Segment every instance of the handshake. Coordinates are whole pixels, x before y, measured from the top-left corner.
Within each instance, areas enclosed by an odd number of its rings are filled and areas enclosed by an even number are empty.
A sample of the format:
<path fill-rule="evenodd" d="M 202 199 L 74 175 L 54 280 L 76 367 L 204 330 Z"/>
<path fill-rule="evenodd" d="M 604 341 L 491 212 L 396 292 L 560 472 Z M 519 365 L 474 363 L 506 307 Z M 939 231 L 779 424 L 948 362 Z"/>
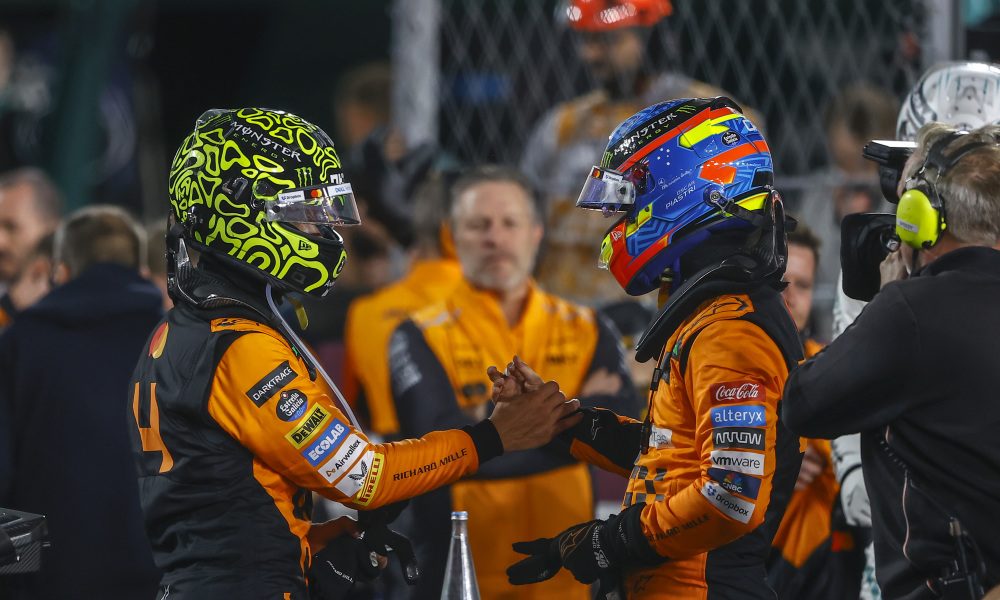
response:
<path fill-rule="evenodd" d="M 580 403 L 575 399 L 567 400 L 555 381 L 545 382 L 525 363 L 515 356 L 502 373 L 494 366 L 489 367 L 487 372 L 493 384 L 492 399 L 496 406 L 489 418 L 499 434 L 505 452 L 536 448 L 549 442 L 557 435 L 579 423 L 583 416 L 579 413 Z"/>

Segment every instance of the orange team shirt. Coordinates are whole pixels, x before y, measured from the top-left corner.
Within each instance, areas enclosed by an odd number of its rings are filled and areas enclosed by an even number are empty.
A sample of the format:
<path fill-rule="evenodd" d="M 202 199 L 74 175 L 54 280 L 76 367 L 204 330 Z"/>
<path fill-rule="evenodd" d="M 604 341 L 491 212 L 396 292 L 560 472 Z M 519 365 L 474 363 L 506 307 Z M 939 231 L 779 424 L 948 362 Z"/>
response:
<path fill-rule="evenodd" d="M 504 366 L 515 353 L 533 367 L 544 379 L 558 381 L 567 398 L 578 395 L 592 361 L 599 336 L 594 311 L 548 294 L 532 284 L 520 320 L 510 327 L 494 295 L 474 288 L 464 280 L 443 303 L 416 313 L 412 318 L 450 381 L 458 407 L 474 419 L 485 416 L 492 385 L 485 371 L 488 365 Z M 469 538 L 479 586 L 485 599 L 584 600 L 591 596 L 588 588 L 577 583 L 569 572 L 563 570 L 550 580 L 527 587 L 513 586 L 506 581 L 506 568 L 524 557 L 512 551 L 511 543 L 554 535 L 573 525 L 593 519 L 594 508 L 591 477 L 585 464 L 570 461 L 564 466 L 529 475 L 484 479 L 480 476 L 451 486 L 452 509 L 469 512 Z M 424 410 L 439 410 L 428 403 Z"/>
<path fill-rule="evenodd" d="M 371 432 L 385 436 L 399 433 L 399 422 L 393 402 L 389 378 L 388 347 L 390 337 L 397 325 L 414 312 L 443 300 L 462 279 L 460 263 L 453 259 L 417 260 L 403 279 L 374 293 L 355 300 L 348 309 L 345 331 L 345 358 L 343 376 L 343 390 L 347 399 L 356 407 L 362 401 L 367 409 Z"/>

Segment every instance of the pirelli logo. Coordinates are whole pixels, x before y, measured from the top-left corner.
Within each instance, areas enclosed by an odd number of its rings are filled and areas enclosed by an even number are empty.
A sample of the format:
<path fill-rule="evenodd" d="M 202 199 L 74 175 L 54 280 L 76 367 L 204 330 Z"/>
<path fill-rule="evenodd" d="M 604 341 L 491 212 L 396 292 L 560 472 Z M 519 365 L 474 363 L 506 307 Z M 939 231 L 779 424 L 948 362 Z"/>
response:
<path fill-rule="evenodd" d="M 377 453 L 374 456 L 368 476 L 357 498 L 357 504 L 364 506 L 368 506 L 371 502 L 377 490 L 384 467 L 384 455 Z"/>
<path fill-rule="evenodd" d="M 330 416 L 321 406 L 316 406 L 309 414 L 296 424 L 295 428 L 287 433 L 285 437 L 297 450 L 305 445 L 317 432 L 321 430 Z"/>

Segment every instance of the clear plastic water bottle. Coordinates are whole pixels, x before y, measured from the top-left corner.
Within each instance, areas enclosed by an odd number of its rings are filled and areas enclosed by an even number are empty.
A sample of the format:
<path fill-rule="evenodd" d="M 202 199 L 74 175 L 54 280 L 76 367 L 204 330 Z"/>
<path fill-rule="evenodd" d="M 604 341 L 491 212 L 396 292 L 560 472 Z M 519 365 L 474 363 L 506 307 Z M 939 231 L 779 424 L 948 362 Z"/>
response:
<path fill-rule="evenodd" d="M 479 600 L 480 596 L 468 538 L 468 513 L 464 511 L 451 513 L 452 527 L 451 539 L 441 596 L 441 600 Z"/>

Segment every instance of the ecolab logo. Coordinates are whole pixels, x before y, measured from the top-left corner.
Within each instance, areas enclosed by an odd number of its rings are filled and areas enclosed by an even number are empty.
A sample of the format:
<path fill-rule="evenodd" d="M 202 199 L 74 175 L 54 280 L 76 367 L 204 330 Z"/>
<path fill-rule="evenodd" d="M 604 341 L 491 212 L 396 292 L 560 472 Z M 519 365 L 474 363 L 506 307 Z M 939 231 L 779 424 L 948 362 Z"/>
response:
<path fill-rule="evenodd" d="M 732 407 L 728 406 L 715 407 L 710 410 L 711 420 L 714 426 L 729 426 L 762 427 L 766 426 L 766 416 L 765 407 L 758 405 Z"/>
<path fill-rule="evenodd" d="M 728 470 L 749 474 L 758 475 L 763 475 L 764 469 L 764 455 L 749 452 L 729 451 L 712 451 L 710 456 L 713 466 Z"/>
<path fill-rule="evenodd" d="M 760 384 L 751 382 L 743 381 L 745 382 L 731 382 L 721 383 L 713 386 L 712 393 L 713 399 L 718 402 L 731 401 L 763 400 L 763 395 Z"/>
<path fill-rule="evenodd" d="M 312 466 L 316 467 L 328 453 L 339 446 L 345 433 L 349 431 L 346 425 L 338 419 L 334 419 L 331 425 L 322 435 L 319 440 L 306 449 L 303 453 Z"/>

